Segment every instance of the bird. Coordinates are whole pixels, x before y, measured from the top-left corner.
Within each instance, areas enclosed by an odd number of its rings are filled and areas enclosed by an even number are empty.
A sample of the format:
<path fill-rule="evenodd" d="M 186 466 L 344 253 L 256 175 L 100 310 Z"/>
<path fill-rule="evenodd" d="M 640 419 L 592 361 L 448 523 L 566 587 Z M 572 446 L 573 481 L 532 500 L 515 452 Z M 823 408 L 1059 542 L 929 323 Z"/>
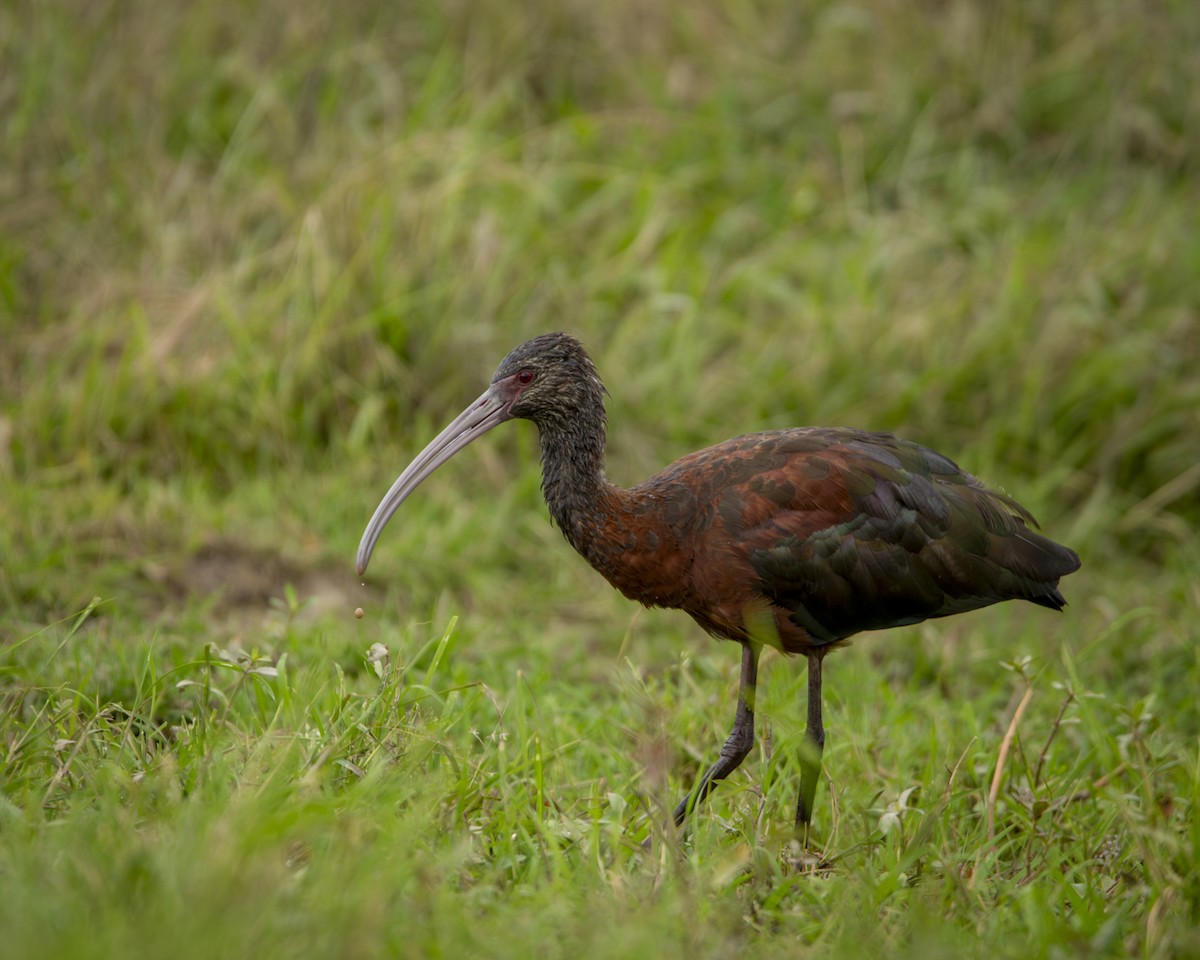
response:
<path fill-rule="evenodd" d="M 583 344 L 566 333 L 548 333 L 528 339 L 503 358 L 486 390 L 425 447 L 394 481 L 365 528 L 355 559 L 362 577 L 384 527 L 413 490 L 451 457 L 499 424 L 512 419 L 531 420 L 539 430 L 543 492 L 550 516 L 572 547 L 619 592 L 647 606 L 680 609 L 711 635 L 741 644 L 741 665 L 734 723 L 720 753 L 673 810 L 677 828 L 718 783 L 735 771 L 754 747 L 755 694 L 760 653 L 766 645 L 807 659 L 807 721 L 799 759 L 801 780 L 794 824 L 807 849 L 825 738 L 822 710 L 822 672 L 824 657 L 860 632 L 910 625 L 1019 598 L 1058 611 L 1067 605 L 1058 581 L 1081 567 L 1078 554 L 1038 533 L 1035 518 L 1009 495 L 990 489 L 943 454 L 886 433 L 842 427 L 798 427 L 746 434 L 686 455 L 635 487 L 622 488 L 606 478 L 606 390 Z"/>

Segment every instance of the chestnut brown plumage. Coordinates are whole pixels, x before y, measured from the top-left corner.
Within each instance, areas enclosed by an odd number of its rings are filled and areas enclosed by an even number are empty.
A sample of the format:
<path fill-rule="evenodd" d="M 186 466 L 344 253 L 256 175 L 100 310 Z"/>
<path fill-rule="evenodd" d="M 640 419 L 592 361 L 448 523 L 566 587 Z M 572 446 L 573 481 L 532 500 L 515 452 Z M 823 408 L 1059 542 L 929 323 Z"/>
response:
<path fill-rule="evenodd" d="M 719 756 L 673 812 L 676 823 L 748 754 L 753 744 L 754 689 L 761 646 L 770 642 L 789 654 L 805 654 L 808 664 L 808 716 L 796 821 L 807 837 L 825 737 L 820 711 L 823 656 L 858 632 L 915 623 L 1019 598 L 1057 610 L 1066 605 L 1057 581 L 1080 566 L 1077 554 L 1035 532 L 1033 517 L 1012 498 L 989 489 L 947 458 L 925 447 L 885 434 L 842 428 L 794 428 L 741 436 L 686 456 L 637 486 L 624 490 L 605 479 L 605 391 L 592 361 L 575 338 L 557 333 L 535 337 L 513 350 L 499 366 L 488 389 L 419 454 L 383 498 L 364 532 L 357 556 L 358 573 L 364 572 L 378 537 L 397 507 L 420 482 L 463 447 L 501 422 L 518 417 L 534 421 L 540 432 L 544 495 L 552 517 L 573 547 L 621 593 L 646 605 L 683 609 L 708 632 L 742 644 L 741 679 L 734 727 Z"/>

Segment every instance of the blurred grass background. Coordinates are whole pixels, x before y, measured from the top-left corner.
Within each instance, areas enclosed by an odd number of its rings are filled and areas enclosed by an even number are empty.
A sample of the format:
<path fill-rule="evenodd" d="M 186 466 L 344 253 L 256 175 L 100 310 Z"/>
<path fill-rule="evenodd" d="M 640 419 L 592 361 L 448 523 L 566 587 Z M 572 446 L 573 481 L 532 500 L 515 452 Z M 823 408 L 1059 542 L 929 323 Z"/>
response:
<path fill-rule="evenodd" d="M 1197 524 L 1200 520 L 1200 12 L 1187 2 L 692 2 L 194 3 L 14 1 L 0 5 L 0 670 L 6 756 L 0 798 L 0 909 L 18 955 L 155 952 L 169 936 L 187 949 L 355 955 L 461 952 L 603 956 L 857 951 L 864 936 L 892 955 L 960 952 L 984 943 L 1002 955 L 1184 955 L 1197 948 Z M 353 551 L 369 513 L 406 460 L 483 385 L 501 356 L 526 336 L 564 328 L 588 344 L 610 391 L 610 477 L 631 484 L 688 451 L 741 432 L 807 423 L 890 429 L 939 449 L 1017 497 L 1085 559 L 1063 617 L 1009 608 L 861 640 L 831 664 L 826 850 L 838 856 L 832 876 L 795 875 L 774 859 L 794 796 L 804 670 L 776 659 L 764 664 L 765 742 L 682 851 L 644 861 L 633 842 L 653 829 L 655 803 L 686 788 L 731 721 L 737 657 L 673 614 L 637 611 L 605 588 L 544 520 L 532 427 L 501 430 L 423 488 L 387 531 L 366 586 L 353 576 Z M 1035 686 L 1023 772 L 1006 789 L 999 847 L 984 831 L 984 797 L 1025 674 Z M 899 840 L 882 829 L 910 786 L 920 785 L 927 828 Z M 381 678 L 365 658 L 373 642 L 393 651 Z"/>

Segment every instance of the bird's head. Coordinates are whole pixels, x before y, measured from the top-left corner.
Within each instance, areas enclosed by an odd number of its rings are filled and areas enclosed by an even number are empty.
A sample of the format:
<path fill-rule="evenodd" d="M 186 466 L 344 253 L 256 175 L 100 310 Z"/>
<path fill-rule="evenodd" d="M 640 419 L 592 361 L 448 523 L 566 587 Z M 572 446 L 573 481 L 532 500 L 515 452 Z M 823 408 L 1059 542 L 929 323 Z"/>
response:
<path fill-rule="evenodd" d="M 583 416 L 597 418 L 602 433 L 604 416 L 602 398 L 604 390 L 594 366 L 581 344 L 565 333 L 551 333 L 532 338 L 510 352 L 497 369 L 487 390 L 454 419 L 402 472 L 378 506 L 360 541 L 356 564 L 359 575 L 364 572 L 381 531 L 404 500 L 429 475 L 474 440 L 506 420 L 517 418 L 533 420 L 542 429 L 573 428 Z"/>
<path fill-rule="evenodd" d="M 501 362 L 494 375 L 489 389 L 506 403 L 507 416 L 503 419 L 518 418 L 531 420 L 540 424 L 549 424 L 578 416 L 582 410 L 595 405 L 605 391 L 592 361 L 578 341 L 565 333 L 551 333 L 532 338 L 516 348 Z"/>

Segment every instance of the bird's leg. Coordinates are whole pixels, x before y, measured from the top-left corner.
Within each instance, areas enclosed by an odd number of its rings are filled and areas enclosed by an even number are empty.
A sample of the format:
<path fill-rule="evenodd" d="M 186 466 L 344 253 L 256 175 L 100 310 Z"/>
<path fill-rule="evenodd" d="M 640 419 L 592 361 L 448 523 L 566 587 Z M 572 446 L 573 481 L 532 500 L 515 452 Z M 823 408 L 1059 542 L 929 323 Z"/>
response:
<path fill-rule="evenodd" d="M 692 791 L 680 801 L 673 813 L 676 826 L 682 825 L 690 810 L 708 795 L 717 782 L 725 778 L 736 769 L 752 749 L 754 742 L 754 710 L 757 670 L 761 644 L 748 640 L 743 642 L 740 681 L 737 708 L 733 728 L 721 751 L 719 758 L 705 773 Z"/>
<path fill-rule="evenodd" d="M 807 722 L 801 758 L 801 783 L 796 816 L 796 826 L 807 849 L 809 830 L 817 785 L 821 769 L 821 757 L 825 740 L 822 718 L 822 664 L 825 651 L 818 649 L 807 654 L 808 684 Z"/>

